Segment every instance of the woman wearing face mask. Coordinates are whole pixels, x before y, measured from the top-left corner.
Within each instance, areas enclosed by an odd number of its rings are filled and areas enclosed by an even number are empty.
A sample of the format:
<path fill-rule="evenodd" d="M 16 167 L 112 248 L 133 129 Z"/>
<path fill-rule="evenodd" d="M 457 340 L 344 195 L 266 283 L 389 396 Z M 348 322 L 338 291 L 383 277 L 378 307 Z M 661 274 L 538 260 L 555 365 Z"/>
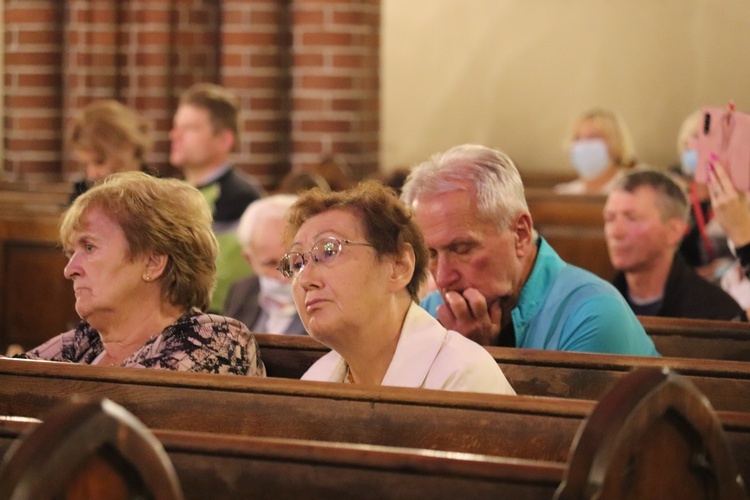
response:
<path fill-rule="evenodd" d="M 636 165 L 632 143 L 628 129 L 621 117 L 611 111 L 599 108 L 594 108 L 580 115 L 575 121 L 566 145 L 570 155 L 570 160 L 579 176 L 576 180 L 556 185 L 554 189 L 558 194 L 607 194 L 626 169 Z"/>
<path fill-rule="evenodd" d="M 253 332 L 295 335 L 305 335 L 306 331 L 297 313 L 292 294 L 291 280 L 283 278 L 277 270 L 278 263 L 286 251 L 282 241 L 282 232 L 286 210 L 298 199 L 295 195 L 279 194 L 260 199 L 250 204 L 241 217 L 237 231 L 238 239 L 242 247 L 244 256 L 254 270 L 254 275 L 235 282 L 230 289 L 226 301 L 224 313 L 228 316 L 239 320 L 247 325 Z"/>

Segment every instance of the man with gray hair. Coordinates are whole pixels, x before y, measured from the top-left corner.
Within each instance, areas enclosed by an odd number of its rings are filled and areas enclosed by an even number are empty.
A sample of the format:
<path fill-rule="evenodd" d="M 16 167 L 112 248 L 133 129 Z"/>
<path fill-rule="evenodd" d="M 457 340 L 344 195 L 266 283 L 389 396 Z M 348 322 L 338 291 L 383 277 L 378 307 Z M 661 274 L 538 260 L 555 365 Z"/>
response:
<path fill-rule="evenodd" d="M 290 280 L 282 277 L 277 269 L 280 260 L 286 251 L 282 241 L 282 232 L 286 210 L 298 199 L 295 195 L 279 194 L 260 199 L 250 204 L 241 217 L 237 231 L 237 237 L 242 249 L 243 254 L 255 272 L 252 276 L 239 280 L 232 285 L 227 296 L 225 314 L 243 322 L 255 333 L 264 333 L 302 335 L 307 333 L 298 315 L 293 299 Z"/>
<path fill-rule="evenodd" d="M 612 282 L 621 293 L 637 315 L 725 320 L 746 320 L 746 314 L 733 298 L 718 286 L 698 275 L 677 250 L 689 226 L 690 204 L 682 188 L 665 173 L 652 170 L 638 170 L 628 174 L 615 184 L 607 199 L 604 210 L 604 229 L 610 260 L 617 273 Z"/>
<path fill-rule="evenodd" d="M 654 345 L 623 298 L 612 285 L 589 272 L 564 262 L 534 229 L 519 172 L 507 154 L 478 145 L 461 145 L 437 155 L 412 170 L 403 188 L 402 199 L 413 209 L 416 221 L 423 231 L 430 255 L 430 269 L 439 290 L 422 300 L 422 305 L 448 329 L 455 330 L 483 345 L 497 345 L 540 349 L 659 356 Z"/>

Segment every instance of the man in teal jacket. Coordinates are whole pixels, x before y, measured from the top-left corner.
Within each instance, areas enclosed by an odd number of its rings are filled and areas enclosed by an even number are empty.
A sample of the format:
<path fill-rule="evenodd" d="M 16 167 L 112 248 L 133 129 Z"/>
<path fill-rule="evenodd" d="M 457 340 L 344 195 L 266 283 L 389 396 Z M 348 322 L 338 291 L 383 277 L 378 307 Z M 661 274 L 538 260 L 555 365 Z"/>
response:
<path fill-rule="evenodd" d="M 462 145 L 437 155 L 414 169 L 404 185 L 402 198 L 414 211 L 414 215 L 424 234 L 431 258 L 430 269 L 438 290 L 423 300 L 422 305 L 447 328 L 458 331 L 481 344 L 542 349 L 659 356 L 654 345 L 621 295 L 611 284 L 589 272 L 566 263 L 557 254 L 535 231 L 525 198 L 521 177 L 511 159 L 502 152 L 475 145 Z"/>

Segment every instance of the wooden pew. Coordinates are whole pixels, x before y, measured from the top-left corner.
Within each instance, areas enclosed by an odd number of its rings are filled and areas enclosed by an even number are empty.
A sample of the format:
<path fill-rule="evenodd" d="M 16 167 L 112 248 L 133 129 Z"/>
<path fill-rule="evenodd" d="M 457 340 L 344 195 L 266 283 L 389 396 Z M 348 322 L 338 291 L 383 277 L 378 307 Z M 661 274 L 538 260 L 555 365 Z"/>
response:
<path fill-rule="evenodd" d="M 668 492 L 689 489 L 711 498 L 747 498 L 719 422 L 698 391 L 676 374 L 645 368 L 627 376 L 598 404 L 578 430 L 567 467 L 558 464 L 473 455 L 387 448 L 336 443 L 326 444 L 279 439 L 236 437 L 156 430 L 156 435 L 168 451 L 189 498 L 222 498 L 243 497 L 249 484 L 254 485 L 253 496 L 272 497 L 318 498 L 343 495 L 370 498 L 436 498 L 475 497 L 550 498 L 550 489 L 564 479 L 557 492 L 557 498 L 632 498 L 633 491 Z M 11 420 L 0 421 L 0 449 L 18 436 L 21 423 Z M 697 454 L 707 457 L 702 468 L 688 466 Z"/>
<path fill-rule="evenodd" d="M 9 344 L 16 343 L 31 348 L 68 329 L 78 321 L 74 307 L 75 299 L 70 281 L 64 278 L 63 271 L 66 261 L 58 242 L 59 209 L 48 212 L 22 213 L 7 213 L 3 208 L 0 212 L 0 353 L 4 353 Z"/>
<path fill-rule="evenodd" d="M 563 478 L 564 464 L 462 453 L 370 446 L 279 438 L 265 438 L 157 429 L 152 432 L 165 449 L 176 471 L 186 499 L 237 499 L 250 497 L 257 499 L 300 498 L 412 498 L 418 499 L 500 498 L 550 499 Z M 0 418 L 0 453 L 4 453 L 22 434 L 29 432 L 39 424 Z"/>
<path fill-rule="evenodd" d="M 652 358 L 646 357 L 491 347 L 487 347 L 518 394 L 532 396 L 545 396 L 591 400 L 598 400 L 625 374 L 637 367 L 668 367 L 689 378 L 710 400 L 715 409 L 750 412 L 750 397 L 742 397 L 750 392 L 750 363 L 676 358 Z M 255 334 L 268 375 L 272 377 L 300 378 L 306 369 L 330 349 L 309 337 Z"/>
<path fill-rule="evenodd" d="M 750 361 L 750 323 L 741 322 L 677 318 L 669 318 L 646 316 L 638 316 L 640 321 L 660 352 L 664 356 L 702 358 L 742 361 Z"/>
<path fill-rule="evenodd" d="M 61 405 L 48 415 L 42 425 L 14 444 L 11 450 L 5 452 L 0 467 L 0 499 L 32 498 L 38 500 L 89 498 L 152 498 L 156 500 L 182 500 L 183 496 L 177 476 L 161 445 L 147 428 L 122 407 L 106 400 L 88 401 L 74 400 Z"/>
<path fill-rule="evenodd" d="M 560 195 L 549 189 L 526 189 L 526 198 L 535 228 L 550 244 L 564 261 L 590 271 L 608 281 L 612 279 L 615 273 L 610 261 L 604 235 L 603 209 L 606 197 L 599 195 Z"/>
<path fill-rule="evenodd" d="M 213 432 L 262 437 L 280 437 L 452 451 L 558 462 L 566 461 L 577 429 L 595 402 L 567 399 L 503 396 L 383 387 L 369 390 L 358 386 L 279 379 L 265 379 L 72 365 L 53 363 L 0 359 L 0 414 L 40 418 L 72 393 L 109 398 L 125 407 L 151 428 Z M 717 412 L 729 440 L 740 471 L 746 477 L 750 477 L 750 413 Z"/>

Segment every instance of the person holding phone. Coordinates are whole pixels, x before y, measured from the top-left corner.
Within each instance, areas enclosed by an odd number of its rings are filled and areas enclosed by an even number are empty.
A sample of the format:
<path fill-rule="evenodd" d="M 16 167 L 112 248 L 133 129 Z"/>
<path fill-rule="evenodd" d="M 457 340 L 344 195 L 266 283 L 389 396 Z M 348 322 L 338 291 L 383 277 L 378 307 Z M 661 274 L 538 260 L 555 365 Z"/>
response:
<path fill-rule="evenodd" d="M 750 310 L 750 209 L 745 193 L 736 189 L 724 166 L 719 161 L 713 161 L 709 164 L 708 181 L 709 194 L 715 218 L 725 231 L 729 242 L 738 261 L 722 276 L 721 285 L 746 311 Z"/>
<path fill-rule="evenodd" d="M 686 262 L 702 276 L 712 282 L 718 282 L 733 260 L 726 243 L 726 235 L 718 222 L 714 219 L 707 184 L 696 181 L 695 177 L 698 163 L 698 145 L 704 114 L 699 108 L 687 116 L 683 121 L 679 130 L 677 142 L 677 152 L 679 156 L 679 164 L 670 169 L 684 181 L 690 205 L 689 227 L 680 244 L 679 251 Z"/>

